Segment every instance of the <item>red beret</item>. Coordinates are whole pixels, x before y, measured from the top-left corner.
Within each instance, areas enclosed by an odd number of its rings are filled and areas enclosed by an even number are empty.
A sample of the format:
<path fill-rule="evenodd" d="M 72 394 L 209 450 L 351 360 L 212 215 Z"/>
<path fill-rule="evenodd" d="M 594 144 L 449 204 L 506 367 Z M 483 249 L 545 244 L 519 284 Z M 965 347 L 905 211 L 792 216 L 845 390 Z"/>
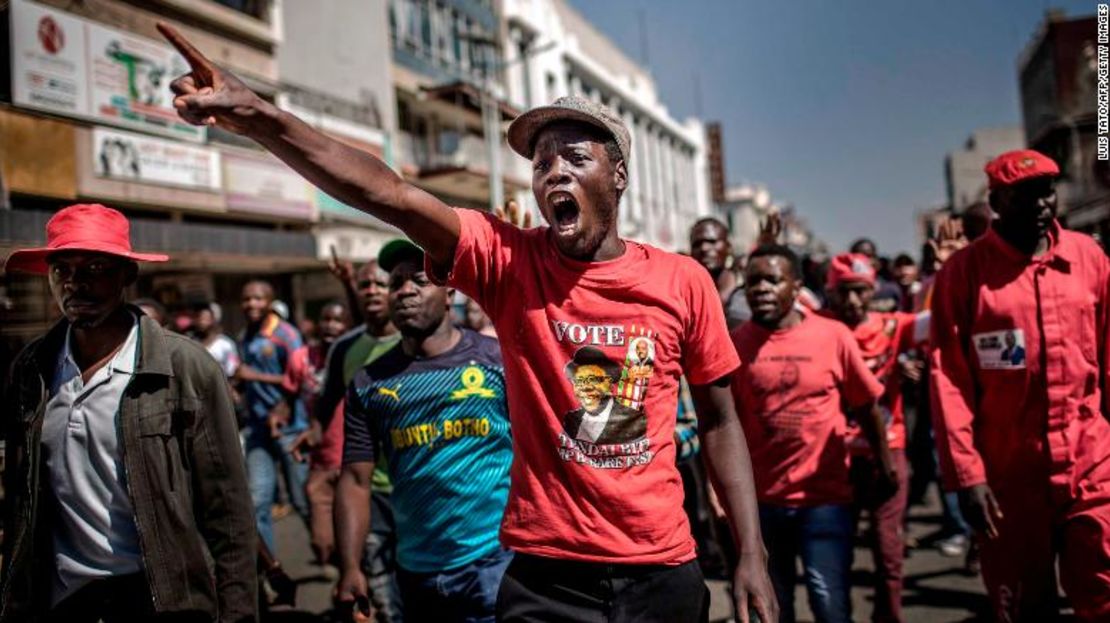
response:
<path fill-rule="evenodd" d="M 832 258 L 827 274 L 827 288 L 832 289 L 838 288 L 839 284 L 848 282 L 863 283 L 874 286 L 876 282 L 876 274 L 872 262 L 866 255 L 855 253 L 843 253 Z"/>
<path fill-rule="evenodd" d="M 1002 154 L 987 164 L 984 169 L 988 177 L 990 189 L 1012 185 L 1031 178 L 1047 176 L 1057 177 L 1060 173 L 1058 165 L 1050 158 L 1035 150 L 1016 150 Z"/>

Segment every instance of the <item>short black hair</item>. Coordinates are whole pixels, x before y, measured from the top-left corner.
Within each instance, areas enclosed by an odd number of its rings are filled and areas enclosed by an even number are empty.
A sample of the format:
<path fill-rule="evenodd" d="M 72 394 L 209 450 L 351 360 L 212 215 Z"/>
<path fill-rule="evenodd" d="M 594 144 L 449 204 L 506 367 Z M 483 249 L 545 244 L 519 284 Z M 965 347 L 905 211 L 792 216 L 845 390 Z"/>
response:
<path fill-rule="evenodd" d="M 861 253 L 860 248 L 868 244 L 877 254 L 878 248 L 874 241 L 868 238 L 859 238 L 852 243 L 849 248 L 850 252 L 855 253 Z"/>
<path fill-rule="evenodd" d="M 785 259 L 790 265 L 790 270 L 791 276 L 795 279 L 801 279 L 800 261 L 796 253 L 786 246 L 779 244 L 766 244 L 758 247 L 748 256 L 748 265 L 750 266 L 755 259 L 763 257 L 776 257 Z"/>
<path fill-rule="evenodd" d="M 707 225 L 713 225 L 722 229 L 726 234 L 730 233 L 730 228 L 718 218 L 711 216 L 707 216 L 698 219 L 690 228 L 691 233 L 699 227 Z"/>
<path fill-rule="evenodd" d="M 898 267 L 916 265 L 915 260 L 909 255 L 905 253 L 901 253 L 894 258 L 893 262 L 893 266 L 897 268 Z"/>
<path fill-rule="evenodd" d="M 277 296 L 273 284 L 266 280 L 262 279 L 251 279 L 244 284 L 241 291 L 245 291 L 248 287 L 256 285 L 264 288 L 267 292 L 271 301 L 276 300 Z"/>

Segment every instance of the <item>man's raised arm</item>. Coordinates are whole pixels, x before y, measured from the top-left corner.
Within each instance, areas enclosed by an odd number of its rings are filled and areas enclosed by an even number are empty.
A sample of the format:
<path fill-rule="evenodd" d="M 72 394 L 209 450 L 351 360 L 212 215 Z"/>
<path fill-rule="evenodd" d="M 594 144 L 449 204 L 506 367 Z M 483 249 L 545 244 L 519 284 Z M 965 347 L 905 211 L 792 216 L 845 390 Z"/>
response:
<path fill-rule="evenodd" d="M 217 67 L 171 26 L 159 22 L 158 29 L 189 63 L 191 71 L 170 83 L 175 96 L 173 104 L 181 118 L 191 124 L 215 126 L 253 139 L 318 187 L 343 202 L 402 229 L 412 240 L 424 248 L 436 267 L 450 269 L 460 231 L 460 222 L 454 211 L 433 196 L 407 183 L 376 157 L 330 138 L 261 98 L 230 73 Z"/>

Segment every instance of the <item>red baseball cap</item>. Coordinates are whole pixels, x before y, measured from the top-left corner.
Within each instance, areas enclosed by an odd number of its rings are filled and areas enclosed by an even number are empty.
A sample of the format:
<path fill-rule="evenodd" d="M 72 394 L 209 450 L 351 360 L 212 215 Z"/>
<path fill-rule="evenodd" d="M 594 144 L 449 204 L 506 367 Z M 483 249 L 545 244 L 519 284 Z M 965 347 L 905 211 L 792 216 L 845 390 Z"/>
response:
<path fill-rule="evenodd" d="M 163 262 L 169 259 L 168 255 L 132 252 L 130 241 L 129 223 L 126 217 L 118 211 L 99 204 L 76 204 L 59 210 L 46 224 L 47 244 L 43 247 L 17 250 L 10 255 L 5 264 L 5 270 L 37 274 L 44 274 L 48 271 L 47 258 L 50 254 L 62 251 L 86 251 L 103 253 L 126 258 L 134 261 Z"/>
<path fill-rule="evenodd" d="M 1060 174 L 1059 167 L 1052 159 L 1036 150 L 1017 150 L 1004 153 L 988 163 L 984 169 L 988 177 L 990 189 L 1012 185 L 1028 179 L 1047 176 L 1055 177 Z"/>
<path fill-rule="evenodd" d="M 874 267 L 869 257 L 858 253 L 843 253 L 832 258 L 827 274 L 827 287 L 834 290 L 842 283 L 864 283 L 874 286 L 876 282 L 876 275 Z"/>

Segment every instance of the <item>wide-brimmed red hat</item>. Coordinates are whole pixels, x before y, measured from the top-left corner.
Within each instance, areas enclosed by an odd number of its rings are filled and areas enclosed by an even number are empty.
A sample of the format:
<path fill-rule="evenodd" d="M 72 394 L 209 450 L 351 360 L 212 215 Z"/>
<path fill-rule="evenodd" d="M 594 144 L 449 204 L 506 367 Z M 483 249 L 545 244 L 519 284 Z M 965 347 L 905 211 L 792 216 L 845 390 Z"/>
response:
<path fill-rule="evenodd" d="M 134 261 L 163 262 L 169 259 L 168 255 L 133 252 L 131 248 L 129 223 L 126 217 L 118 211 L 99 204 L 76 204 L 59 210 L 46 224 L 47 244 L 43 247 L 17 250 L 10 255 L 5 264 L 5 270 L 37 274 L 44 274 L 48 271 L 47 258 L 50 254 L 63 251 L 82 251 L 103 253 L 126 258 Z"/>

